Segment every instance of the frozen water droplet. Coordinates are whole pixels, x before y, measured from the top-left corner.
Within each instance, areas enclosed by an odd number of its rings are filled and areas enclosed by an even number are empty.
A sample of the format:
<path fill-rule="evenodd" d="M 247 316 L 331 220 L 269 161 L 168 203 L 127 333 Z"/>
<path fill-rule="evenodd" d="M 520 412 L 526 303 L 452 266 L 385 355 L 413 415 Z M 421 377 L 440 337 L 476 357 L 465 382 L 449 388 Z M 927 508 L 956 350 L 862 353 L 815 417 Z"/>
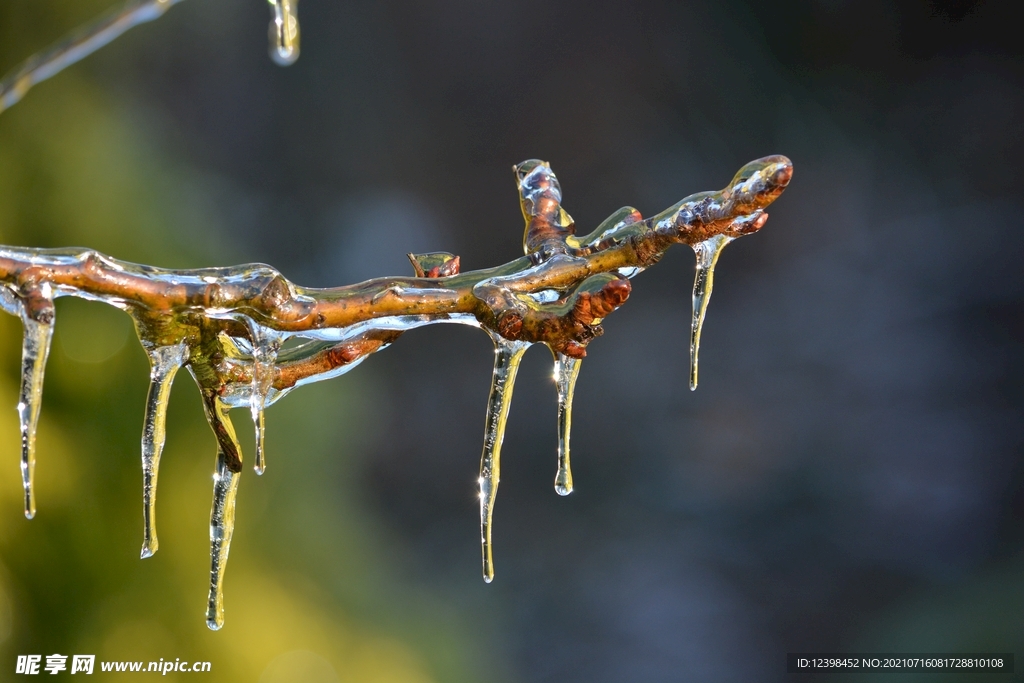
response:
<path fill-rule="evenodd" d="M 495 360 L 491 386 L 487 407 L 484 441 L 479 477 L 481 537 L 484 581 L 489 583 L 493 580 L 494 572 L 491 539 L 493 508 L 500 475 L 500 451 L 517 372 L 523 355 L 530 344 L 508 340 L 492 334 L 495 346 Z"/>
<path fill-rule="evenodd" d="M 144 541 L 141 554 L 143 558 L 152 556 L 157 550 L 159 545 L 156 531 L 155 518 L 156 493 L 160 458 L 164 446 L 166 433 L 166 414 L 170 391 L 175 375 L 187 358 L 187 346 L 183 343 L 175 345 L 159 347 L 148 350 L 151 366 L 150 382 L 146 404 L 142 442 Z"/>
<path fill-rule="evenodd" d="M 22 450 L 21 469 L 24 492 L 24 511 L 27 518 L 32 520 L 36 511 L 34 488 L 35 449 L 36 435 L 41 406 L 44 374 L 54 328 L 54 314 L 51 298 L 45 297 L 44 304 L 49 310 L 43 314 L 32 317 L 23 303 L 21 307 L 24 329 L 20 394 L 17 409 L 19 417 Z"/>
<path fill-rule="evenodd" d="M 299 57 L 300 45 L 300 30 L 297 15 L 297 8 L 298 0 L 270 0 L 273 14 L 269 30 L 270 46 L 270 55 L 274 62 L 281 66 L 288 66 L 294 63 Z"/>
<path fill-rule="evenodd" d="M 554 373 L 558 398 L 558 467 L 554 484 L 556 492 L 564 497 L 573 491 L 573 484 L 570 461 L 570 451 L 569 447 L 570 439 L 572 403 L 575 385 L 581 364 L 581 359 L 574 358 L 558 353 L 555 360 Z"/>
<path fill-rule="evenodd" d="M 714 269 L 721 252 L 734 238 L 724 235 L 717 235 L 692 246 L 696 256 L 696 269 L 692 300 L 692 313 L 690 347 L 690 389 L 695 391 L 698 381 L 698 356 L 701 332 L 714 281 Z"/>

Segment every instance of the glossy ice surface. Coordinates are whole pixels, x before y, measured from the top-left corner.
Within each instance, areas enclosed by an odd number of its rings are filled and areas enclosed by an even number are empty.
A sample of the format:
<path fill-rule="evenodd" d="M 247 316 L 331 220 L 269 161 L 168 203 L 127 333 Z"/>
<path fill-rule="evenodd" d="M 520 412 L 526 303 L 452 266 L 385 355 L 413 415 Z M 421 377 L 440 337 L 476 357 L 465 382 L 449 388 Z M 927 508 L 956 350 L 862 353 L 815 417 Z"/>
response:
<path fill-rule="evenodd" d="M 569 451 L 572 401 L 576 380 L 589 343 L 602 333 L 602 320 L 626 301 L 632 288 L 628 280 L 657 262 L 664 250 L 677 243 L 690 244 L 697 256 L 691 323 L 691 389 L 696 386 L 700 334 L 713 283 L 714 267 L 725 244 L 761 228 L 767 216 L 763 210 L 788 184 L 793 168 L 786 157 L 774 156 L 751 162 L 721 192 L 699 193 L 646 220 L 628 206 L 614 214 L 589 235 L 577 238 L 573 219 L 561 208 L 562 191 L 548 163 L 533 160 L 514 166 L 525 224 L 524 256 L 497 268 L 461 273 L 459 257 L 443 252 L 409 256 L 418 277 L 387 277 L 331 289 L 303 288 L 288 281 L 274 268 L 261 264 L 191 270 L 169 270 L 122 262 L 87 249 L 42 250 L 0 247 L 0 307 L 23 320 L 22 380 L 18 408 L 22 446 L 21 466 L 27 517 L 34 516 L 33 471 L 45 365 L 55 322 L 54 298 L 72 296 L 108 303 L 130 314 L 151 366 L 142 438 L 143 496 L 143 558 L 157 552 L 156 497 L 160 458 L 166 437 L 166 412 L 171 385 L 179 369 L 186 366 L 201 392 L 206 418 L 218 442 L 210 530 L 211 557 L 207 623 L 214 630 L 224 625 L 224 577 L 233 531 L 235 507 L 243 456 L 230 416 L 231 408 L 247 408 L 256 429 L 254 468 L 259 475 L 265 470 L 264 410 L 299 385 L 340 376 L 397 339 L 405 331 L 433 323 L 457 323 L 485 329 L 494 343 L 495 357 L 479 476 L 481 543 L 484 581 L 493 580 L 492 522 L 500 474 L 501 447 L 520 360 L 531 345 L 545 344 L 553 351 L 558 425 L 556 493 L 567 496 L 573 488 Z"/>

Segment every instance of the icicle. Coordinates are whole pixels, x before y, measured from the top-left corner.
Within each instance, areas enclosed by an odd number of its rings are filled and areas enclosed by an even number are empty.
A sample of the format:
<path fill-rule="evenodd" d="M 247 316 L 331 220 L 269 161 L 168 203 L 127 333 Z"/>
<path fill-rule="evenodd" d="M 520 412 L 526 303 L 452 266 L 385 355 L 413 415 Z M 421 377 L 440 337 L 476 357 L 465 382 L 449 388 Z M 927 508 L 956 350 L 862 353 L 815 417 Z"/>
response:
<path fill-rule="evenodd" d="M 210 524 L 211 556 L 210 585 L 207 612 L 207 626 L 213 630 L 219 630 L 224 624 L 223 581 L 233 532 L 236 498 L 240 473 L 231 471 L 227 466 L 224 454 L 219 454 L 217 462 L 217 467 L 214 477 L 214 496 Z"/>
<path fill-rule="evenodd" d="M 252 386 L 250 396 L 250 409 L 255 429 L 255 445 L 254 468 L 257 475 L 262 475 L 266 468 L 264 444 L 264 428 L 265 424 L 264 411 L 268 394 L 272 386 L 276 360 L 282 339 L 272 331 L 260 327 L 252 322 L 251 329 L 253 340 L 252 359 Z"/>
<path fill-rule="evenodd" d="M 494 574 L 491 541 L 491 530 L 493 510 L 500 474 L 500 451 L 516 376 L 521 359 L 529 344 L 524 342 L 514 342 L 492 334 L 495 346 L 495 360 L 491 388 L 488 400 L 483 451 L 481 461 L 479 484 L 483 577 L 486 582 L 492 582 Z"/>
<path fill-rule="evenodd" d="M 241 451 L 228 413 L 229 408 L 216 394 L 204 394 L 204 406 L 208 420 L 218 442 L 218 454 L 214 480 L 214 492 L 210 528 L 211 554 L 210 586 L 207 610 L 207 626 L 213 630 L 218 630 L 224 625 L 223 584 L 234 524 L 236 498 L 241 469 Z"/>
<path fill-rule="evenodd" d="M 269 34 L 270 40 L 270 56 L 279 66 L 288 66 L 294 63 L 299 57 L 300 30 L 297 15 L 297 8 L 298 0 L 270 0 L 273 13 Z"/>
<path fill-rule="evenodd" d="M 570 452 L 569 447 L 571 423 L 571 416 L 574 388 L 581 364 L 581 359 L 573 358 L 557 353 L 554 369 L 554 375 L 558 397 L 558 467 L 554 485 L 557 493 L 562 496 L 569 495 L 573 489 L 573 483 L 570 462 Z"/>
<path fill-rule="evenodd" d="M 254 470 L 256 474 L 261 476 L 265 472 L 266 466 L 264 444 L 264 431 L 265 421 L 263 405 L 265 401 L 265 395 L 261 395 L 262 399 L 258 408 L 254 404 L 252 408 L 255 431 L 255 443 Z"/>
<path fill-rule="evenodd" d="M 166 414 L 170 391 L 175 375 L 187 358 L 187 346 L 183 343 L 175 345 L 158 347 L 148 350 L 151 365 L 150 382 L 146 404 L 142 442 L 144 541 L 141 553 L 142 558 L 151 557 L 159 547 L 155 523 L 156 492 L 160 459 L 165 441 Z"/>
<path fill-rule="evenodd" d="M 690 351 L 690 389 L 695 391 L 698 381 L 698 355 L 701 332 L 714 281 L 714 269 L 721 251 L 735 238 L 724 235 L 717 235 L 692 246 L 696 256 L 696 269 L 692 300 L 692 313 Z"/>
<path fill-rule="evenodd" d="M 19 417 L 22 449 L 21 468 L 24 491 L 24 510 L 27 518 L 32 519 L 36 512 L 34 488 L 35 448 L 36 434 L 40 412 L 45 367 L 52 339 L 54 324 L 54 312 L 50 287 L 44 284 L 41 301 L 32 302 L 37 305 L 42 303 L 42 310 L 30 313 L 30 302 L 21 301 L 21 315 L 24 327 L 21 386 L 17 409 Z"/>

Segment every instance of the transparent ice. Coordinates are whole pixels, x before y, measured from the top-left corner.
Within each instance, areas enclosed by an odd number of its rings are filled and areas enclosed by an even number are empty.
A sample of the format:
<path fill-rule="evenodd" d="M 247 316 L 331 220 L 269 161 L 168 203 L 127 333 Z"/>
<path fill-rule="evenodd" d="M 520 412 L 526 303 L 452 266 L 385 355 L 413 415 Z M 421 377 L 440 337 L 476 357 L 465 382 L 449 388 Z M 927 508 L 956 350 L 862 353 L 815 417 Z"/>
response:
<path fill-rule="evenodd" d="M 170 392 L 174 378 L 188 356 L 188 348 L 183 342 L 169 346 L 155 347 L 147 350 L 151 365 L 150 380 L 146 403 L 142 441 L 143 491 L 144 537 L 141 555 L 144 559 L 153 555 L 159 549 L 156 528 L 156 496 L 159 464 L 166 437 L 166 415 Z"/>
<path fill-rule="evenodd" d="M 494 578 L 492 530 L 502 444 L 517 373 L 523 355 L 532 344 L 545 343 L 553 350 L 558 430 L 556 493 L 565 496 L 573 490 L 570 456 L 571 415 L 575 385 L 588 342 L 601 334 L 600 323 L 629 293 L 609 285 L 634 276 L 657 261 L 664 249 L 679 242 L 691 243 L 696 255 L 690 340 L 690 387 L 697 387 L 700 337 L 721 250 L 733 239 L 759 230 L 767 217 L 762 210 L 788 184 L 793 165 L 783 156 L 752 161 L 737 173 L 731 186 L 718 193 L 697 193 L 647 220 L 629 206 L 616 212 L 589 235 L 576 238 L 574 224 L 560 206 L 561 193 L 549 165 L 533 161 L 516 166 L 527 224 L 526 255 L 496 268 L 460 273 L 458 257 L 442 251 L 410 256 L 417 277 L 384 277 L 338 288 L 314 289 L 291 284 L 275 268 L 262 264 L 187 270 L 170 270 L 122 262 L 88 249 L 29 249 L 0 246 L 0 308 L 22 320 L 24 330 L 18 410 L 26 517 L 35 516 L 34 466 L 44 373 L 55 321 L 54 299 L 70 296 L 107 303 L 128 313 L 151 363 L 141 445 L 143 478 L 143 558 L 157 552 L 156 505 L 159 465 L 166 438 L 166 412 L 173 379 L 184 366 L 200 390 L 206 417 L 217 443 L 210 528 L 210 582 L 206 623 L 217 630 L 224 624 L 224 580 L 234 524 L 235 505 L 243 456 L 229 413 L 234 408 L 246 408 L 253 419 L 256 439 L 254 467 L 258 474 L 266 470 L 264 411 L 298 386 L 343 375 L 407 331 L 430 324 L 453 323 L 485 329 L 494 344 L 494 366 L 488 400 L 479 478 L 480 530 L 484 580 Z M 273 0 L 277 28 L 294 20 L 295 0 Z M 715 231 L 719 234 L 695 243 L 690 238 Z"/>
<path fill-rule="evenodd" d="M 52 308 L 48 318 L 34 319 L 23 308 L 22 315 L 24 330 L 22 353 L 22 375 L 17 409 L 19 417 L 21 444 L 21 469 L 24 492 L 24 512 L 27 519 L 32 519 L 36 512 L 34 485 L 35 455 L 36 436 L 41 407 L 44 373 L 53 333 L 54 323 Z"/>
<path fill-rule="evenodd" d="M 556 384 L 558 404 L 557 410 L 558 428 L 558 450 L 557 471 L 554 484 L 555 490 L 560 496 L 565 496 L 571 493 L 573 489 L 573 481 L 571 472 L 569 447 L 571 423 L 571 414 L 574 390 L 581 364 L 581 359 L 568 357 L 560 353 L 556 353 L 553 376 Z"/>
<path fill-rule="evenodd" d="M 493 510 L 500 477 L 500 454 L 517 373 L 523 355 L 530 345 L 524 342 L 510 341 L 492 333 L 495 349 L 495 356 L 491 387 L 487 403 L 483 450 L 480 467 L 479 486 L 481 541 L 484 580 L 489 583 L 494 577 L 492 542 L 492 528 Z"/>
<path fill-rule="evenodd" d="M 721 252 L 727 244 L 735 239 L 725 235 L 718 235 L 692 246 L 696 256 L 696 268 L 692 299 L 692 313 L 690 347 L 690 390 L 696 390 L 698 382 L 698 358 L 701 333 L 714 282 L 714 270 Z"/>

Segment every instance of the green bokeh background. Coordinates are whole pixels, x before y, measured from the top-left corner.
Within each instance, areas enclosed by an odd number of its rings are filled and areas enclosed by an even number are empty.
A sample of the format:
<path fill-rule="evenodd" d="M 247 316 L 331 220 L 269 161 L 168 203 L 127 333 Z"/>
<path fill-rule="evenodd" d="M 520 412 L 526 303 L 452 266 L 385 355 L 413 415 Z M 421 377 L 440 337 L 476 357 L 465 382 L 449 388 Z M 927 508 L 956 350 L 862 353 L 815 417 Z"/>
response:
<path fill-rule="evenodd" d="M 214 634 L 203 625 L 209 563 L 208 528 L 215 446 L 190 376 L 180 373 L 173 391 L 159 485 L 158 521 L 161 549 L 153 558 L 141 562 L 141 478 L 139 444 L 149 365 L 126 315 L 102 304 L 60 298 L 37 445 L 38 516 L 30 522 L 21 516 L 17 418 L 14 409 L 0 411 L 0 534 L 0 680 L 10 680 L 17 654 L 95 654 L 98 660 L 164 660 L 212 661 L 210 680 L 312 683 L 335 681 L 415 682 L 472 680 L 473 646 L 481 635 L 440 602 L 406 584 L 389 566 L 397 559 L 385 531 L 365 511 L 349 474 L 358 462 L 361 444 L 350 436 L 372 408 L 372 392 L 356 377 L 299 391 L 268 414 L 269 475 L 258 479 L 247 466 L 241 488 L 226 588 L 228 630 Z M 45 83 L 0 118 L 0 244 L 47 246 L 85 245 L 130 261 L 173 267 L 221 266 L 231 258 L 211 237 L 219 232 L 203 190 L 188 179 L 190 169 L 156 138 L 145 116 L 128 111 L 71 68 L 54 83 Z M 47 2 L 0 4 L 0 61 L 6 68 L 107 7 L 108 2 Z M 21 323 L 6 315 L 0 321 L 0 405 L 16 405 Z M 236 410 L 235 421 L 247 453 L 253 453 L 248 415 Z M 162 681 L 185 680 L 199 675 L 169 673 Z M 148 675 L 108 674 L 120 681 Z"/>

